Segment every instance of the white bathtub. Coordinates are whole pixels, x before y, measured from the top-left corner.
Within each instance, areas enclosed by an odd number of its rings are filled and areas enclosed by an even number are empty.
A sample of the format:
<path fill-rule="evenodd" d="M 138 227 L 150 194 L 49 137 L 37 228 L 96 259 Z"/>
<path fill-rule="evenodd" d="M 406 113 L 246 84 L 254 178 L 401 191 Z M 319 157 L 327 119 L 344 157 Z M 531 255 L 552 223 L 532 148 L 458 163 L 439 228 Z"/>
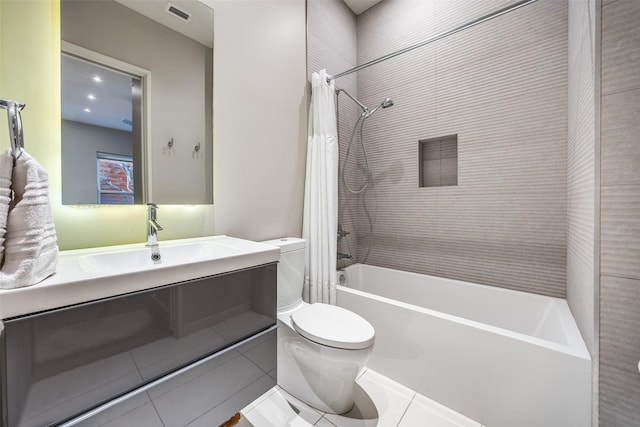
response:
<path fill-rule="evenodd" d="M 565 300 L 459 281 L 359 264 L 344 269 L 345 286 L 338 286 L 337 304 L 356 312 L 372 323 L 376 330 L 376 340 L 369 367 L 489 427 L 587 427 L 591 425 L 591 359 Z"/>

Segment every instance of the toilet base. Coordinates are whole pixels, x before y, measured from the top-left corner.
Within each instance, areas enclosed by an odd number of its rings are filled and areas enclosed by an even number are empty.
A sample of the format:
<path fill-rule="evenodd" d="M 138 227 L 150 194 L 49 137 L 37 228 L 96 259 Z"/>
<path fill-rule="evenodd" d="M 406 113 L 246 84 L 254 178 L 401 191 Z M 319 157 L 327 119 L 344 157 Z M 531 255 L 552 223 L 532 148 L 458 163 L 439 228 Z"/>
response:
<path fill-rule="evenodd" d="M 307 404 L 321 411 L 336 414 L 341 414 L 349 411 L 353 406 L 355 380 L 371 355 L 372 347 L 356 350 L 339 349 L 318 344 L 307 339 L 298 334 L 291 326 L 288 318 L 278 320 L 278 358 L 277 383 L 290 394 Z"/>

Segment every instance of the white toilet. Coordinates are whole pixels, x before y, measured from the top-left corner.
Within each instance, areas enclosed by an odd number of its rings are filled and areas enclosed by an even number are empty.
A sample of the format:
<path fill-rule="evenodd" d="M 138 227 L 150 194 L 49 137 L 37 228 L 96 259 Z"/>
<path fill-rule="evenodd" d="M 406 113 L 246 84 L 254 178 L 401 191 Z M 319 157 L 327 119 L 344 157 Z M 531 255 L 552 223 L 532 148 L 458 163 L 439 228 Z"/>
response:
<path fill-rule="evenodd" d="M 278 350 L 277 383 L 290 394 L 309 405 L 324 412 L 339 414 L 347 412 L 352 408 L 355 380 L 371 355 L 375 336 L 375 331 L 371 324 L 357 314 L 343 308 L 326 304 L 309 304 L 302 301 L 302 294 L 304 275 L 304 256 L 305 240 L 297 238 L 285 238 L 263 242 L 281 247 L 281 255 L 277 273 L 278 307 Z"/>

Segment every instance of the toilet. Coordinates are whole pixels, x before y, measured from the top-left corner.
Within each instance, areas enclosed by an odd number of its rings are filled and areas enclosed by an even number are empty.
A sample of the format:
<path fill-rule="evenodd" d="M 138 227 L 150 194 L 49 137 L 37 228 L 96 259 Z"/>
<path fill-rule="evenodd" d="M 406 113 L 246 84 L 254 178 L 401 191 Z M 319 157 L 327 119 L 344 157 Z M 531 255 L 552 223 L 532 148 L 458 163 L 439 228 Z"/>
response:
<path fill-rule="evenodd" d="M 305 251 L 305 240 L 297 238 L 283 238 L 263 242 L 280 247 L 281 253 L 277 276 L 278 357 L 277 372 L 277 384 L 298 399 L 321 411 L 336 414 L 348 412 L 354 404 L 354 387 L 356 379 L 370 357 L 374 343 L 375 331 L 372 325 L 359 315 L 340 307 L 321 303 L 309 304 L 302 301 L 302 293 L 304 277 Z"/>

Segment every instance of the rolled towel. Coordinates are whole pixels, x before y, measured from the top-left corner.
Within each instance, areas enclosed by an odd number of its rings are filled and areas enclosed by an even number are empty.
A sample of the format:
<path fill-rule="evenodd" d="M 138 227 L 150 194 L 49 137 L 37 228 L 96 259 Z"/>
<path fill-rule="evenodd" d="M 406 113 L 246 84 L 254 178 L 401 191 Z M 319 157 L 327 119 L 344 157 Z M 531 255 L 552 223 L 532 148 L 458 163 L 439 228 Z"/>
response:
<path fill-rule="evenodd" d="M 4 264 L 0 273 L 0 288 L 7 289 L 28 286 L 36 284 L 55 273 L 58 257 L 57 241 L 51 208 L 48 193 L 48 174 L 37 161 L 26 152 L 22 153 L 13 166 L 12 185 L 14 196 L 8 215 L 4 259 Z"/>
<path fill-rule="evenodd" d="M 5 153 L 0 153 L 0 267 L 3 261 L 5 236 L 7 225 L 7 217 L 11 199 L 11 181 L 13 166 L 13 157 L 10 149 L 7 149 Z"/>

